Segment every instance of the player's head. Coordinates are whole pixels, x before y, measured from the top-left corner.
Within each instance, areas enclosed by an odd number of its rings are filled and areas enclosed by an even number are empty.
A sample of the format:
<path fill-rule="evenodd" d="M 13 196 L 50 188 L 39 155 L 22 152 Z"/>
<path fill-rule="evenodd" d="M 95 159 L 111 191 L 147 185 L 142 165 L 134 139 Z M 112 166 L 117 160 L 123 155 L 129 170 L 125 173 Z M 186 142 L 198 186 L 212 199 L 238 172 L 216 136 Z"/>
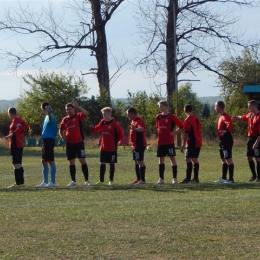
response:
<path fill-rule="evenodd" d="M 255 100 L 250 100 L 248 103 L 248 108 L 251 112 L 256 113 L 258 110 L 258 102 Z"/>
<path fill-rule="evenodd" d="M 52 109 L 49 103 L 47 102 L 43 102 L 41 105 L 41 110 L 45 113 L 51 113 L 52 111 Z"/>
<path fill-rule="evenodd" d="M 105 119 L 110 119 L 112 115 L 112 108 L 110 107 L 105 107 L 101 109 L 102 114 Z"/>
<path fill-rule="evenodd" d="M 225 109 L 225 103 L 222 101 L 218 101 L 216 102 L 215 103 L 215 111 L 218 113 L 220 113 L 224 111 Z"/>
<path fill-rule="evenodd" d="M 162 100 L 157 103 L 157 104 L 161 112 L 165 112 L 168 111 L 169 107 L 169 103 L 165 100 Z"/>
<path fill-rule="evenodd" d="M 184 107 L 184 112 L 187 113 L 193 112 L 193 110 L 192 105 L 188 104 L 187 103 Z"/>
<path fill-rule="evenodd" d="M 17 116 L 17 112 L 16 108 L 12 107 L 8 109 L 8 115 L 10 119 L 12 119 L 16 117 Z"/>
<path fill-rule="evenodd" d="M 67 103 L 65 106 L 66 113 L 70 116 L 74 116 L 75 114 L 75 108 L 73 104 L 71 103 Z"/>
<path fill-rule="evenodd" d="M 131 120 L 135 119 L 137 116 L 137 110 L 136 109 L 132 107 L 133 108 L 130 108 L 126 111 L 127 117 Z"/>

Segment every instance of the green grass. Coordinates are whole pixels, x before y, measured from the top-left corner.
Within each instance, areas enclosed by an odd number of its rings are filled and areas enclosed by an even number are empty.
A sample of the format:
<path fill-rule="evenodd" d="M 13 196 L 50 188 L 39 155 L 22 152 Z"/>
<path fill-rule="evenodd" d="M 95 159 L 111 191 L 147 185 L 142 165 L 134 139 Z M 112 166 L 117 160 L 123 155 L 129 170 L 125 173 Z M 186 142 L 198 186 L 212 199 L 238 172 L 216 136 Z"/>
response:
<path fill-rule="evenodd" d="M 10 190 L 6 189 L 14 180 L 8 149 L 0 149 L 1 158 L 0 191 L 1 200 L 0 205 L 0 233 L 0 259 L 157 259 L 260 259 L 260 231 L 259 227 L 260 207 L 259 183 L 247 183 L 250 174 L 245 157 L 245 146 L 235 146 L 233 154 L 235 169 L 235 184 L 227 186 L 214 184 L 213 181 L 221 177 L 221 165 L 217 146 L 207 146 L 202 149 L 200 159 L 200 184 L 188 185 L 170 185 L 172 179 L 169 160 L 167 161 L 165 176 L 166 184 L 159 186 L 155 184 L 158 179 L 158 161 L 154 152 L 146 152 L 145 159 L 147 167 L 147 184 L 140 186 L 133 186 L 128 184 L 135 179 L 134 168 L 131 152 L 128 147 L 120 147 L 118 162 L 116 166 L 115 186 L 87 187 L 83 186 L 84 180 L 78 162 L 77 165 L 77 181 L 79 185 L 70 189 L 65 188 L 70 180 L 65 154 L 62 148 L 56 148 L 57 180 L 57 189 L 38 189 L 34 187 L 42 181 L 41 172 L 41 157 L 40 148 L 25 148 L 23 165 L 25 169 L 26 188 L 22 190 Z M 99 150 L 95 147 L 87 147 L 88 161 L 91 183 L 97 182 L 99 177 Z M 184 179 L 186 166 L 184 160 L 184 155 L 177 151 L 178 172 L 179 180 Z M 109 172 L 107 168 L 106 181 L 108 181 Z"/>

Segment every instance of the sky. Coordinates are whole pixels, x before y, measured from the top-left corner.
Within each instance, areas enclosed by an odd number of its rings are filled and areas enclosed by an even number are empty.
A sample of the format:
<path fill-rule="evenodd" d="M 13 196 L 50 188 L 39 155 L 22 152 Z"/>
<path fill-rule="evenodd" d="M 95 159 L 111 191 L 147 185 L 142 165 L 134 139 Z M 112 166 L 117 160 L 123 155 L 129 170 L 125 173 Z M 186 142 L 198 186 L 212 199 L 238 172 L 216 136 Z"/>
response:
<path fill-rule="evenodd" d="M 14 73 L 7 59 L 0 60 L 0 99 L 15 99 L 22 95 L 24 90 L 29 88 L 23 81 L 21 77 L 27 74 L 34 74 L 39 72 L 39 67 L 48 72 L 53 72 L 66 74 L 68 70 L 72 73 L 80 75 L 81 71 L 87 72 L 91 65 L 91 60 L 86 66 L 86 59 L 88 63 L 89 54 L 81 52 L 77 59 L 74 60 L 72 68 L 67 65 L 61 67 L 58 61 L 46 64 L 38 64 L 36 69 L 30 61 L 26 63 Z M 137 54 L 139 48 L 136 44 L 136 40 L 138 36 L 133 16 L 128 7 L 122 5 L 123 8 L 120 9 L 107 25 L 107 35 L 109 47 L 113 50 L 115 56 L 119 59 L 124 55 L 128 59 L 132 58 L 131 54 Z M 133 93 L 140 90 L 145 90 L 148 94 L 157 91 L 152 79 L 147 78 L 138 70 L 134 70 L 133 66 L 130 62 L 123 70 L 121 75 L 111 87 L 111 96 L 114 98 L 126 98 L 128 90 Z M 260 31 L 259 26 L 260 22 L 259 9 L 253 9 L 245 8 L 242 10 L 238 8 L 236 16 L 241 17 L 238 26 L 244 33 L 243 39 L 256 39 L 260 37 Z M 206 71 L 196 73 L 198 82 L 192 82 L 192 89 L 199 97 L 210 96 L 218 96 L 220 93 L 220 88 L 216 86 L 216 79 L 214 75 Z M 19 35 L 14 35 L 6 32 L 4 33 L 0 31 L 1 49 L 5 48 L 9 48 L 16 52 L 18 44 L 28 47 L 35 47 L 38 41 L 37 39 L 31 39 L 25 38 Z M 98 94 L 98 86 L 96 78 L 92 76 L 85 77 L 89 90 L 89 96 Z M 0 0 L 1 7 L 0 12 L 0 17 L 3 17 L 4 10 L 10 6 L 17 6 L 17 1 L 12 0 L 6 1 Z M 49 2 L 36 0 L 32 1 L 19 0 L 21 5 L 26 4 L 35 9 L 40 2 L 46 5 Z M 62 0 L 55 0 L 54 3 L 56 10 L 61 10 L 59 6 L 62 4 Z M 115 68 L 110 68 L 110 75 L 114 74 Z M 165 95 L 165 89 L 162 89 L 162 94 Z M 186 78 L 192 75 L 185 75 Z M 120 20 L 120 26 L 118 23 Z"/>

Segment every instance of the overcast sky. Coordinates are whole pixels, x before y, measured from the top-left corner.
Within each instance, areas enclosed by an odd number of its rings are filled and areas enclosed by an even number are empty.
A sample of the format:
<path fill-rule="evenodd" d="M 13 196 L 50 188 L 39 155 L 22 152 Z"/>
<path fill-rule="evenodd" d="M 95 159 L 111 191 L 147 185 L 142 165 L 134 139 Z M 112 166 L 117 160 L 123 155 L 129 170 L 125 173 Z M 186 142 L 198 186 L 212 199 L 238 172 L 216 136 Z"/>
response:
<path fill-rule="evenodd" d="M 122 4 L 121 11 L 116 14 L 108 23 L 107 28 L 107 34 L 109 45 L 115 54 L 119 59 L 124 54 L 127 58 L 131 59 L 131 54 L 136 55 L 138 48 L 135 43 L 137 35 L 134 21 L 127 2 Z M 38 64 L 37 68 L 32 67 L 31 61 L 25 64 L 15 73 L 11 73 L 12 69 L 8 67 L 8 60 L 0 60 L 0 99 L 13 99 L 19 97 L 27 87 L 25 83 L 21 80 L 21 76 L 27 73 L 32 74 L 38 72 L 38 68 L 41 67 L 50 72 L 54 71 L 58 73 L 61 71 L 66 74 L 68 66 L 61 67 L 56 62 L 45 64 Z M 127 90 L 134 92 L 141 90 L 145 90 L 148 94 L 156 90 L 152 80 L 144 78 L 139 70 L 134 71 L 131 65 L 126 65 L 124 72 L 112 87 L 111 92 L 112 97 L 116 98 L 120 97 L 124 99 L 127 95 Z M 237 9 L 237 16 L 242 16 L 238 26 L 245 32 L 244 39 L 256 39 L 260 37 L 260 31 L 259 27 L 260 21 L 259 9 L 254 9 L 244 8 L 243 10 Z M 194 91 L 200 96 L 218 96 L 220 89 L 216 87 L 216 80 L 214 76 L 208 72 L 204 71 L 197 73 L 197 79 L 201 81 L 192 83 Z M 11 35 L 7 33 L 0 32 L 1 48 L 8 47 L 15 51 L 19 42 L 28 46 L 33 45 L 37 43 L 37 39 L 28 40 L 28 38 L 24 39 L 20 36 L 16 35 Z M 86 67 L 86 61 L 89 57 L 89 52 L 80 52 L 81 57 L 74 61 L 73 65 L 72 72 L 80 74 L 80 71 L 88 71 L 90 63 Z M 89 76 L 85 78 L 90 89 L 89 95 L 98 95 L 98 85 L 95 76 Z M 17 1 L 0 1 L 1 4 L 0 17 L 3 17 L 4 8 L 17 5 Z M 43 2 L 47 3 L 47 1 L 26 1 L 22 0 L 21 4 L 29 4 L 33 7 L 38 6 L 39 2 Z M 58 10 L 61 0 L 55 0 L 55 5 Z M 110 75 L 112 75 L 115 68 L 110 68 Z M 162 94 L 166 93 L 163 89 Z"/>

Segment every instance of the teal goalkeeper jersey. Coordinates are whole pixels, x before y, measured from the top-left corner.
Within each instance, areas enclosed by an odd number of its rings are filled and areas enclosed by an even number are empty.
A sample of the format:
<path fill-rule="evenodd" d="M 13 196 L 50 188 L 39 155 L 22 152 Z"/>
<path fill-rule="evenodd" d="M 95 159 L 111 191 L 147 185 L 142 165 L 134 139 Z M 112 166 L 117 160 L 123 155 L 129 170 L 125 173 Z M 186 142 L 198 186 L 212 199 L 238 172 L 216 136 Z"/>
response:
<path fill-rule="evenodd" d="M 52 112 L 51 115 L 46 115 L 43 123 L 42 134 L 42 138 L 51 138 L 55 139 L 57 134 L 57 120 L 54 114 Z"/>

